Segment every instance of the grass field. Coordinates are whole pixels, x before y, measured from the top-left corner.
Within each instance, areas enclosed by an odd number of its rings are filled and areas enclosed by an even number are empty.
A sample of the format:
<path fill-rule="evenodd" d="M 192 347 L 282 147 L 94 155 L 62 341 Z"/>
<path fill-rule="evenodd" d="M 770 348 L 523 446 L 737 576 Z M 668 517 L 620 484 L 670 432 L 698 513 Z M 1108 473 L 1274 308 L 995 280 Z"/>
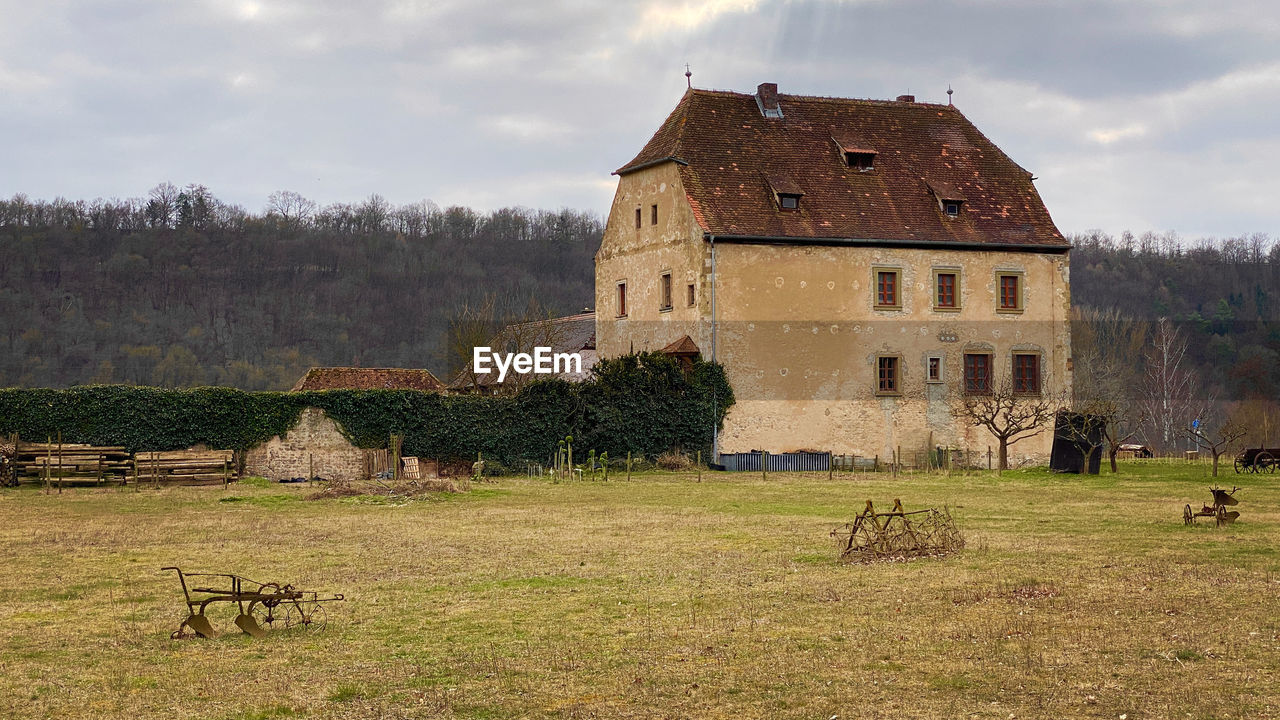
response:
<path fill-rule="evenodd" d="M 637 476 L 631 481 L 551 483 L 514 478 L 478 485 L 465 494 L 406 501 L 369 496 L 308 502 L 307 488 L 246 482 L 229 489 L 78 490 L 47 496 L 32 488 L 0 491 L 0 717 L 258 718 L 316 717 L 575 718 L 1266 718 L 1280 714 L 1280 476 L 1223 476 L 1242 485 L 1240 524 L 1182 526 L 1181 507 L 1209 499 L 1205 466 L 1129 466 L 1117 476 L 1079 477 L 1043 473 L 819 476 L 722 474 Z M 158 568 L 172 564 L 345 593 L 323 632 L 274 631 L 263 641 L 229 632 L 217 640 L 169 640 L 185 614 L 176 577 Z M 887 507 L 895 496 L 912 508 L 948 504 L 969 544 L 949 558 L 871 565 L 839 565 L 829 533 L 872 499 Z M 231 613 L 214 620 L 231 631 Z"/>

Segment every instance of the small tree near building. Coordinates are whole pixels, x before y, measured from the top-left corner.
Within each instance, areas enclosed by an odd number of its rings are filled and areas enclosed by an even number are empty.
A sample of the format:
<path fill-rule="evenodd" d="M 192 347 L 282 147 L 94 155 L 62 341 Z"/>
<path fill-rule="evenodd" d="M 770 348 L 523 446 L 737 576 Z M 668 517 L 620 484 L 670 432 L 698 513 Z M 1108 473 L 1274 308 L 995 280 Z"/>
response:
<path fill-rule="evenodd" d="M 976 425 L 987 429 L 998 441 L 998 470 L 1008 470 L 1008 447 L 1020 440 L 1038 435 L 1045 430 L 1054 416 L 1057 404 L 1048 397 L 1016 393 L 1011 380 L 1007 378 L 987 395 L 966 395 L 962 408 L 965 415 Z"/>
<path fill-rule="evenodd" d="M 1185 430 L 1188 438 L 1198 447 L 1212 454 L 1212 475 L 1217 478 L 1220 457 L 1234 448 L 1237 442 L 1248 434 L 1248 427 L 1230 417 L 1220 422 L 1215 421 L 1206 411 L 1199 419 L 1197 424 Z"/>

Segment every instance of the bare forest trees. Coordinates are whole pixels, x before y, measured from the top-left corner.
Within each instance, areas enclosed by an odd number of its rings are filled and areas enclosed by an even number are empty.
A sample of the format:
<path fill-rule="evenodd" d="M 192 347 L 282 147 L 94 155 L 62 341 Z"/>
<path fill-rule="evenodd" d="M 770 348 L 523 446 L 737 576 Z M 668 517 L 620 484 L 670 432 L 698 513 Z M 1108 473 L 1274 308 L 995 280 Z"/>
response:
<path fill-rule="evenodd" d="M 535 377 L 524 373 L 508 373 L 502 382 L 498 383 L 492 373 L 477 373 L 472 364 L 475 347 L 488 347 L 499 353 L 533 353 L 536 347 L 558 348 L 564 339 L 565 325 L 556 321 L 555 314 L 531 297 L 522 308 L 503 307 L 497 296 L 490 293 L 477 302 L 464 303 L 450 321 L 447 344 L 451 376 L 458 385 L 475 389 L 485 387 L 498 394 L 514 394 Z"/>
<path fill-rule="evenodd" d="M 988 430 L 998 440 L 998 468 L 1002 471 L 1008 469 L 1008 448 L 1020 440 L 1035 436 L 1047 429 L 1058 408 L 1058 402 L 1046 396 L 1016 393 L 1011 378 L 1006 378 L 987 394 L 965 396 L 962 406 L 963 414 L 975 424 Z"/>
<path fill-rule="evenodd" d="M 1150 409 L 1143 393 L 1143 358 L 1147 337 L 1146 324 L 1114 310 L 1106 311 L 1075 309 L 1073 313 L 1074 394 L 1072 407 L 1081 417 L 1080 428 L 1086 432 L 1080 439 L 1087 447 L 1080 448 L 1086 457 L 1090 456 L 1100 441 L 1106 448 L 1111 472 L 1117 472 L 1116 457 L 1122 444 L 1129 442 L 1143 430 L 1150 416 Z"/>
<path fill-rule="evenodd" d="M 1173 448 L 1192 419 L 1194 394 L 1196 390 L 1195 374 L 1186 360 L 1187 340 L 1169 318 L 1161 316 L 1153 329 L 1145 358 L 1145 374 L 1143 379 L 1142 412 L 1149 418 L 1154 430 L 1153 440 L 1166 449 Z"/>

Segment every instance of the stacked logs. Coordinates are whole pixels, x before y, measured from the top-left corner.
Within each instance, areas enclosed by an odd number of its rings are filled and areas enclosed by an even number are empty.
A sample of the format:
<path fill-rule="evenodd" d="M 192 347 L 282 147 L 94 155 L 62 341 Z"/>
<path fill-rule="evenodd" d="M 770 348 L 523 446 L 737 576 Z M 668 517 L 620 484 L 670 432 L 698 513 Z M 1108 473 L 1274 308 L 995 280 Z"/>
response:
<path fill-rule="evenodd" d="M 124 482 L 131 466 L 129 453 L 121 446 L 95 446 L 84 444 L 51 442 L 35 443 L 18 441 L 13 460 L 18 481 L 77 484 L 91 483 Z"/>
<path fill-rule="evenodd" d="M 219 450 L 199 451 L 138 452 L 134 459 L 134 481 L 141 483 L 194 485 L 223 484 L 237 480 L 232 450 Z"/>

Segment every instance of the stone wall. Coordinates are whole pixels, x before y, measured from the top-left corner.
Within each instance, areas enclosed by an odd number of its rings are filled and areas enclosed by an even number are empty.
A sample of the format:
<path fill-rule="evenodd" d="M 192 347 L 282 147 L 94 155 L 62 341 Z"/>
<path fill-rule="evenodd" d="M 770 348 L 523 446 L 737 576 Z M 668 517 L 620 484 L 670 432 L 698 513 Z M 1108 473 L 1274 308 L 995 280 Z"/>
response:
<path fill-rule="evenodd" d="M 309 465 L 317 476 L 330 480 L 352 481 L 365 479 L 365 451 L 352 445 L 342 434 L 336 423 L 319 408 L 305 408 L 295 425 L 283 436 L 278 436 L 249 450 L 246 454 L 245 474 L 276 480 L 284 478 L 307 477 Z"/>

